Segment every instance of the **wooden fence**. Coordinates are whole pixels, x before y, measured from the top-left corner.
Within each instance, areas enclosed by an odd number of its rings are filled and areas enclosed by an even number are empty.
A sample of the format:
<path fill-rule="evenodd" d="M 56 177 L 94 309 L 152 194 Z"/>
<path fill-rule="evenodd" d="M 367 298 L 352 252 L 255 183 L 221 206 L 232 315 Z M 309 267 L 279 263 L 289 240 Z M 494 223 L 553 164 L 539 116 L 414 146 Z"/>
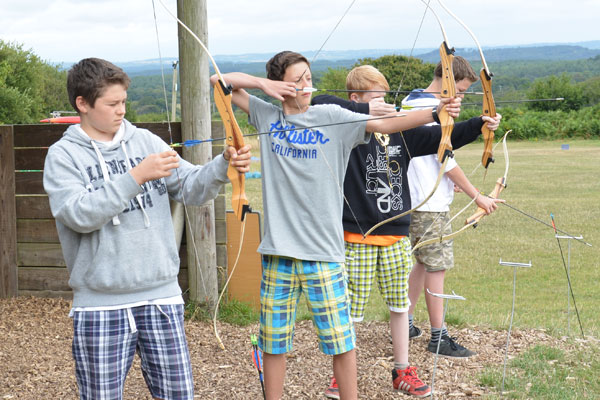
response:
<path fill-rule="evenodd" d="M 68 276 L 59 241 L 54 219 L 51 214 L 48 198 L 43 189 L 42 179 L 44 162 L 48 147 L 58 140 L 66 129 L 66 125 L 0 125 L 0 297 L 9 297 L 19 295 L 30 295 L 46 297 L 59 297 L 71 298 L 72 294 L 68 284 Z M 226 270 L 227 258 L 225 216 L 225 196 L 224 189 L 215 201 L 215 208 L 217 251 L 217 264 Z M 151 130 L 169 144 L 171 140 L 166 123 L 138 123 L 137 126 Z M 188 288 L 187 254 L 184 240 L 180 249 L 181 265 L 179 277 L 180 285 L 184 291 Z M 173 142 L 181 142 L 181 128 L 179 123 L 171 123 Z M 223 127 L 220 122 L 212 122 L 212 134 L 215 138 L 224 136 Z M 213 156 L 222 152 L 224 146 L 220 140 L 213 143 Z"/>

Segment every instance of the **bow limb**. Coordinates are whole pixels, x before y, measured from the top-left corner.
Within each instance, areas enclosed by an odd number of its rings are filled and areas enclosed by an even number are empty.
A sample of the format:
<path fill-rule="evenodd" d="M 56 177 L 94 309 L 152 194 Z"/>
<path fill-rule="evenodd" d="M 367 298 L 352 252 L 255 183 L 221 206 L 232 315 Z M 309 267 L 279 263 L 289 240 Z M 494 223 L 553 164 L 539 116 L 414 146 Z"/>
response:
<path fill-rule="evenodd" d="M 444 39 L 439 48 L 440 60 L 442 67 L 442 85 L 440 97 L 445 98 L 451 98 L 456 96 L 456 84 L 452 67 L 455 49 L 449 46 L 449 43 L 443 23 L 437 14 L 429 4 L 430 1 L 421 0 L 432 13 L 436 19 L 440 27 Z M 437 154 L 439 162 L 442 163 L 448 157 L 453 157 L 452 151 L 451 136 L 454 126 L 454 119 L 448 113 L 444 106 L 439 114 L 440 124 L 442 128 L 442 136 Z"/>
<path fill-rule="evenodd" d="M 502 140 L 504 153 L 505 163 L 506 165 L 504 175 L 497 180 L 493 191 L 487 196 L 496 200 L 502 191 L 507 185 L 507 178 L 509 167 L 509 159 L 507 146 L 506 141 L 507 135 L 512 131 L 507 131 L 504 136 Z M 487 213 L 484 209 L 478 207 L 477 211 L 472 215 L 466 219 L 465 224 L 468 226 L 472 225 L 476 227 L 478 223 Z"/>
<path fill-rule="evenodd" d="M 454 48 L 449 48 L 446 41 L 444 41 L 439 48 L 442 67 L 442 89 L 440 95 L 443 98 L 451 98 L 456 96 L 456 86 L 452 67 L 452 63 L 454 58 Z M 454 119 L 450 116 L 445 107 L 443 107 L 440 112 L 439 115 L 442 134 L 437 154 L 439 162 L 443 163 L 447 157 L 452 157 L 453 155 L 452 151 L 451 136 L 454 126 Z"/>
<path fill-rule="evenodd" d="M 214 93 L 216 106 L 224 124 L 226 132 L 226 144 L 233 147 L 237 150 L 241 149 L 244 145 L 243 135 L 235 117 L 232 107 L 232 93 L 231 86 L 226 86 L 223 80 L 219 78 L 218 82 L 214 87 Z M 240 221 L 244 221 L 246 213 L 251 210 L 245 192 L 245 175 L 238 172 L 230 162 L 227 174 L 232 184 L 232 206 L 234 213 Z"/>
<path fill-rule="evenodd" d="M 483 102 L 482 115 L 488 116 L 494 118 L 496 117 L 496 107 L 492 92 L 492 81 L 493 73 L 491 73 L 488 67 L 484 56 L 483 51 L 477 38 L 467 25 L 446 6 L 442 0 L 437 0 L 441 7 L 461 25 L 470 35 L 476 44 L 479 52 L 482 64 L 482 68 L 480 72 L 480 80 L 482 85 L 483 97 Z M 481 162 L 486 170 L 491 162 L 494 162 L 492 148 L 494 137 L 494 131 L 487 128 L 487 124 L 484 124 L 481 130 L 484 141 L 484 148 Z"/>
<path fill-rule="evenodd" d="M 241 149 L 244 145 L 244 139 L 234 114 L 231 103 L 232 95 L 232 88 L 225 81 L 216 62 L 206 46 L 202 41 L 191 29 L 169 10 L 161 0 L 158 0 L 169 15 L 176 20 L 179 25 L 193 37 L 205 52 L 209 58 L 218 77 L 218 85 L 214 85 L 214 90 L 215 102 L 226 131 L 226 144 L 233 147 L 237 150 Z M 240 173 L 230 164 L 227 173 L 232 185 L 232 207 L 238 220 L 243 221 L 246 213 L 250 210 L 245 192 L 245 175 Z"/>
<path fill-rule="evenodd" d="M 483 91 L 483 104 L 482 115 L 494 118 L 496 117 L 496 108 L 492 92 L 491 83 L 492 85 L 492 74 L 485 69 L 480 70 L 480 79 Z M 481 129 L 484 142 L 484 147 L 481 164 L 487 169 L 491 162 L 494 162 L 492 146 L 494 141 L 494 132 L 488 128 L 486 122 Z"/>

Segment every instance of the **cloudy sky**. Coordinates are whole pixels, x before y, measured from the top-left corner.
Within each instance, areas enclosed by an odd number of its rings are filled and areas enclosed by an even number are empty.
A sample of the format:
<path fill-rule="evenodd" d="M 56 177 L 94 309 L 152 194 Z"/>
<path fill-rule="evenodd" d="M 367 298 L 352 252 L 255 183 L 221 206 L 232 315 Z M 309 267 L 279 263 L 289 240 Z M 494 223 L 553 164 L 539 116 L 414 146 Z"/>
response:
<path fill-rule="evenodd" d="M 0 40 L 22 44 L 46 61 L 73 61 L 92 56 L 105 58 L 115 62 L 158 58 L 152 0 L 0 0 Z M 213 54 L 272 53 L 287 49 L 299 51 L 318 50 L 352 1 L 348 0 L 207 0 L 209 47 Z M 484 47 L 538 43 L 600 40 L 600 0 L 548 1 L 544 0 L 445 0 L 445 4 L 469 26 Z M 373 49 L 409 49 L 413 45 L 425 7 L 420 0 L 355 0 L 354 4 L 326 44 L 324 50 Z M 154 0 L 162 55 L 171 58 L 177 55 L 177 31 L 175 22 L 165 11 L 158 0 Z M 432 0 L 431 4 L 442 19 L 451 45 L 459 47 L 472 46 L 473 41 L 461 27 Z M 416 47 L 437 47 L 441 39 L 440 28 L 429 11 L 417 39 Z M 177 0 L 162 0 L 167 7 L 175 12 Z"/>

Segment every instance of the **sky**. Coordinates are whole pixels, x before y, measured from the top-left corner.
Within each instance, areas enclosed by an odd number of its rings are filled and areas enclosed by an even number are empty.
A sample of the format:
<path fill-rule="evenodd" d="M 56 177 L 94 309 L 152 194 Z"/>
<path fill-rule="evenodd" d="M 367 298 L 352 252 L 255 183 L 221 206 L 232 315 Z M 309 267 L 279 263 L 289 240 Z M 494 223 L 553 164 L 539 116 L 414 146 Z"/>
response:
<path fill-rule="evenodd" d="M 100 57 L 114 62 L 158 59 L 158 42 L 163 57 L 172 58 L 177 56 L 177 26 L 158 0 L 154 0 L 155 14 L 152 0 L 0 0 L 0 40 L 19 44 L 49 62 L 77 61 L 86 57 Z M 213 56 L 252 53 L 274 53 L 284 50 L 304 51 L 319 50 L 353 0 L 206 0 L 208 23 L 208 45 Z M 444 4 L 470 27 L 483 47 L 545 43 L 561 43 L 600 40 L 600 0 L 547 1 L 543 0 L 444 0 Z M 410 49 L 416 40 L 416 48 L 437 48 L 442 40 L 441 30 L 431 12 L 427 13 L 417 37 L 425 7 L 421 0 L 356 0 L 324 46 L 324 50 L 390 49 Z M 474 42 L 464 29 L 443 10 L 435 0 L 430 2 L 441 19 L 451 46 L 474 47 Z M 176 14 L 176 0 L 161 0 L 171 11 Z M 154 14 L 158 25 L 157 40 Z"/>

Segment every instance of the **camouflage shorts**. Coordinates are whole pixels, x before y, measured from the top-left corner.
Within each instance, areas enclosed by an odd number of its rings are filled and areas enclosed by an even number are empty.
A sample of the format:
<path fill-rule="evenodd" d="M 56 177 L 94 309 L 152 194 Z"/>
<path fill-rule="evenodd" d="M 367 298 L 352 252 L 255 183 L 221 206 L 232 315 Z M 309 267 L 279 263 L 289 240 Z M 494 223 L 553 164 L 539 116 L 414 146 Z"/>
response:
<path fill-rule="evenodd" d="M 439 237 L 441 233 L 449 234 L 453 231 L 450 225 L 446 226 L 449 220 L 449 212 L 420 212 L 416 211 L 411 214 L 410 234 L 412 246 L 415 246 L 418 242 L 432 238 Z M 435 243 L 424 246 L 416 250 L 413 254 L 418 262 L 425 266 L 426 271 L 431 272 L 447 270 L 453 267 L 453 255 L 452 240 L 448 240 L 440 243 Z M 440 232 L 443 228 L 444 232 Z"/>

